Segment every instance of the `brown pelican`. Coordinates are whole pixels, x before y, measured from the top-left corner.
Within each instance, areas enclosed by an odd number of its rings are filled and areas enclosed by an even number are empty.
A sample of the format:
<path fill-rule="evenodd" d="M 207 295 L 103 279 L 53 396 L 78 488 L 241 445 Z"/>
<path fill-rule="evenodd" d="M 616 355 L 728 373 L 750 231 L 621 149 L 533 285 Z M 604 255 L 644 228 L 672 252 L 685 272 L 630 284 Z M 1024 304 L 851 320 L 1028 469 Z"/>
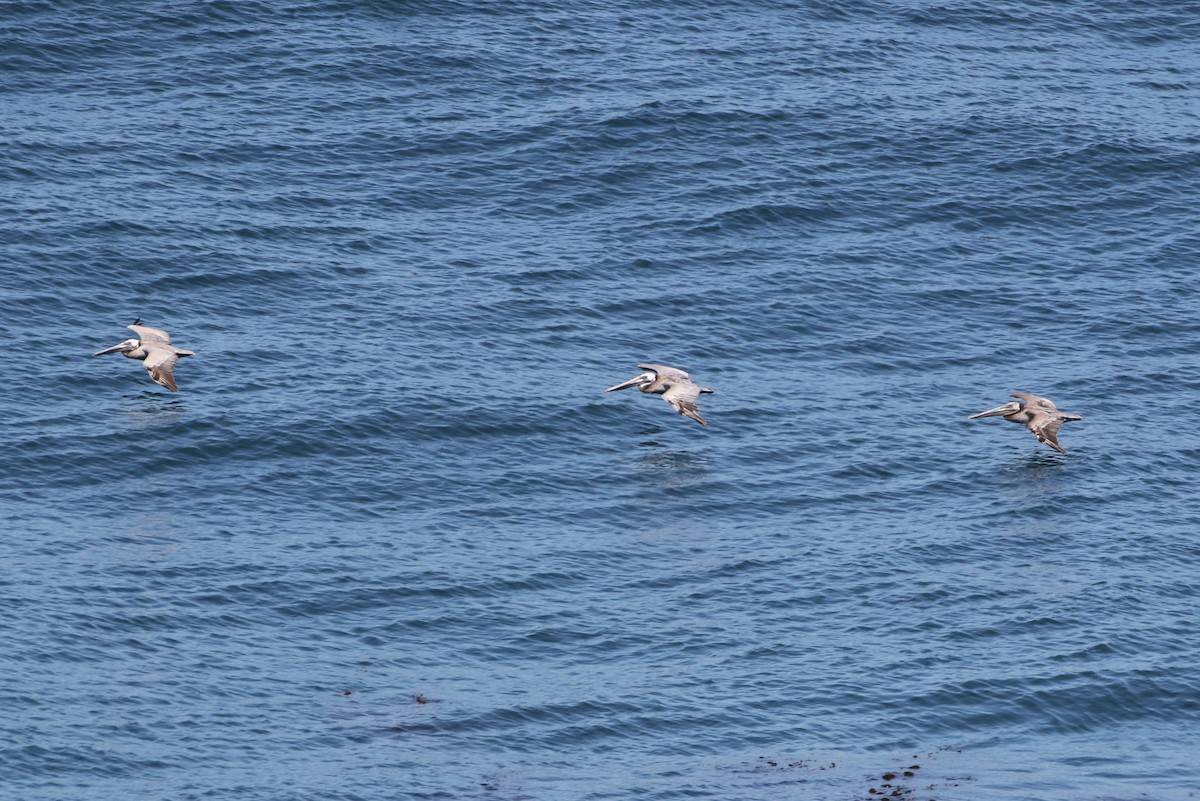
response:
<path fill-rule="evenodd" d="M 137 334 L 139 338 L 132 338 L 93 354 L 97 356 L 117 352 L 121 352 L 125 357 L 140 360 L 153 381 L 173 392 L 178 391 L 172 372 L 174 366 L 179 357 L 194 355 L 194 352 L 177 348 L 171 345 L 169 334 L 162 330 L 140 325 L 140 317 L 138 321 L 127 327 Z"/>
<path fill-rule="evenodd" d="M 661 395 L 679 414 L 694 420 L 703 425 L 707 424 L 700 414 L 696 404 L 697 397 L 702 393 L 709 394 L 714 393 L 711 388 L 698 386 L 691 381 L 688 373 L 676 368 L 653 364 L 638 364 L 639 368 L 648 371 L 620 384 L 607 388 L 606 392 L 621 390 L 636 386 L 644 393 Z"/>
<path fill-rule="evenodd" d="M 1026 393 L 1012 393 L 1011 397 L 1020 399 L 968 417 L 972 419 L 1000 416 L 1011 422 L 1024 424 L 1037 440 L 1064 454 L 1067 452 L 1059 445 L 1057 437 L 1060 428 L 1064 422 L 1082 420 L 1081 416 L 1058 411 L 1054 403 L 1049 399 Z"/>

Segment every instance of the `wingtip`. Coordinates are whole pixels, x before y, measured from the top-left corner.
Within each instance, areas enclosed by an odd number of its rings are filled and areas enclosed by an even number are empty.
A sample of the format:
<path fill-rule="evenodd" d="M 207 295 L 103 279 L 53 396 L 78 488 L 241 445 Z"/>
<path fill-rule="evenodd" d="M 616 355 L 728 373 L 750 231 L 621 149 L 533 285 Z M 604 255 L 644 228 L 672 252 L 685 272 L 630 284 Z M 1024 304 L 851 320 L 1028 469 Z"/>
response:
<path fill-rule="evenodd" d="M 150 372 L 150 377 L 154 382 L 172 392 L 178 392 L 177 385 L 170 372 L 156 370 Z"/>

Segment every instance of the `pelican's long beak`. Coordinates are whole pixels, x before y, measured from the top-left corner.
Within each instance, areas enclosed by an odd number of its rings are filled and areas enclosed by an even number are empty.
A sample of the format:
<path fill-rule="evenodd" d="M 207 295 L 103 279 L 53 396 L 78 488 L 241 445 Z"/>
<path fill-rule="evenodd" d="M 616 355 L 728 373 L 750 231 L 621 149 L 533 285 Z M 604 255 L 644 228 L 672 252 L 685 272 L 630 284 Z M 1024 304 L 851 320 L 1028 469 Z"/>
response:
<path fill-rule="evenodd" d="M 1019 404 L 1010 402 L 1001 406 L 969 416 L 967 419 L 974 419 L 985 418 L 995 416 L 1004 416 L 1020 410 Z"/>
<path fill-rule="evenodd" d="M 604 391 L 609 392 L 624 389 L 639 385 L 649 380 L 653 381 L 653 376 L 647 373 L 643 373 L 629 380 L 614 386 L 608 388 Z"/>
<path fill-rule="evenodd" d="M 123 342 L 108 348 L 93 353 L 93 357 L 103 355 L 120 351 L 124 347 L 125 343 Z"/>

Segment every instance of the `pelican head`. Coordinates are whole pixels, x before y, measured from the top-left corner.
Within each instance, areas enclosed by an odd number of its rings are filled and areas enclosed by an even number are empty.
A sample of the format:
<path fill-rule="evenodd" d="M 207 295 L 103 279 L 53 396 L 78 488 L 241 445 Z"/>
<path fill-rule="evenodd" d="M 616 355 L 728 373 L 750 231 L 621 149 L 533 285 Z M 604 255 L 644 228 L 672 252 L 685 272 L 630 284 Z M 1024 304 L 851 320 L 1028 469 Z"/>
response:
<path fill-rule="evenodd" d="M 643 391 L 657 380 L 657 375 L 653 372 L 645 372 L 631 379 L 614 386 L 607 388 L 606 392 L 621 390 L 636 386 Z"/>
<path fill-rule="evenodd" d="M 93 356 L 103 355 L 116 352 L 127 353 L 137 349 L 141 346 L 140 340 L 135 338 L 130 338 L 114 346 L 95 352 Z"/>
<path fill-rule="evenodd" d="M 1021 403 L 1014 401 L 1002 405 L 968 417 L 968 419 L 976 419 L 997 416 L 1006 417 L 1021 412 L 1024 407 Z"/>

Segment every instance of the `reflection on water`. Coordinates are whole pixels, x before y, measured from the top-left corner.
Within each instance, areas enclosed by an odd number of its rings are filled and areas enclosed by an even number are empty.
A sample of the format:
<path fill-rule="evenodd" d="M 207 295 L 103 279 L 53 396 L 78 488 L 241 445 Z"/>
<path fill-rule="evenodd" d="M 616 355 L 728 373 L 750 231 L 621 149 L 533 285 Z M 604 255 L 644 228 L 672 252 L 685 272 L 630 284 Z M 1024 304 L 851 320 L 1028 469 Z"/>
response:
<path fill-rule="evenodd" d="M 709 481 L 709 458 L 706 454 L 674 449 L 665 449 L 641 454 L 636 459 L 639 479 L 645 489 L 676 489 L 701 484 Z"/>
<path fill-rule="evenodd" d="M 668 471 L 676 475 L 695 476 L 706 472 L 709 459 L 706 455 L 688 451 L 670 450 L 663 450 L 655 452 L 643 454 L 637 457 L 637 464 L 641 469 L 651 471 L 658 475 Z"/>
<path fill-rule="evenodd" d="M 139 400 L 138 405 L 127 410 L 128 418 L 134 428 L 142 429 L 174 424 L 179 422 L 185 411 L 186 407 L 183 401 L 175 398 L 165 399 L 158 395 L 147 392 Z"/>
<path fill-rule="evenodd" d="M 1030 499 L 1054 495 L 1076 487 L 1077 471 L 1070 470 L 1070 458 L 1053 452 L 1044 453 L 1031 451 L 1014 457 L 998 467 L 998 486 L 1003 487 L 1007 493 L 1014 492 L 1028 503 Z"/>
<path fill-rule="evenodd" d="M 1048 452 L 1037 452 L 1024 455 L 1014 460 L 1009 470 L 1021 470 L 1030 472 L 1034 475 L 1039 477 L 1047 475 L 1052 471 L 1060 469 L 1066 466 L 1067 458 L 1060 454 Z"/>
<path fill-rule="evenodd" d="M 177 547 L 177 543 L 182 537 L 183 533 L 178 516 L 169 512 L 134 515 L 129 516 L 113 529 L 113 533 L 118 536 L 130 540 L 159 540 L 172 543 L 172 547 Z"/>

